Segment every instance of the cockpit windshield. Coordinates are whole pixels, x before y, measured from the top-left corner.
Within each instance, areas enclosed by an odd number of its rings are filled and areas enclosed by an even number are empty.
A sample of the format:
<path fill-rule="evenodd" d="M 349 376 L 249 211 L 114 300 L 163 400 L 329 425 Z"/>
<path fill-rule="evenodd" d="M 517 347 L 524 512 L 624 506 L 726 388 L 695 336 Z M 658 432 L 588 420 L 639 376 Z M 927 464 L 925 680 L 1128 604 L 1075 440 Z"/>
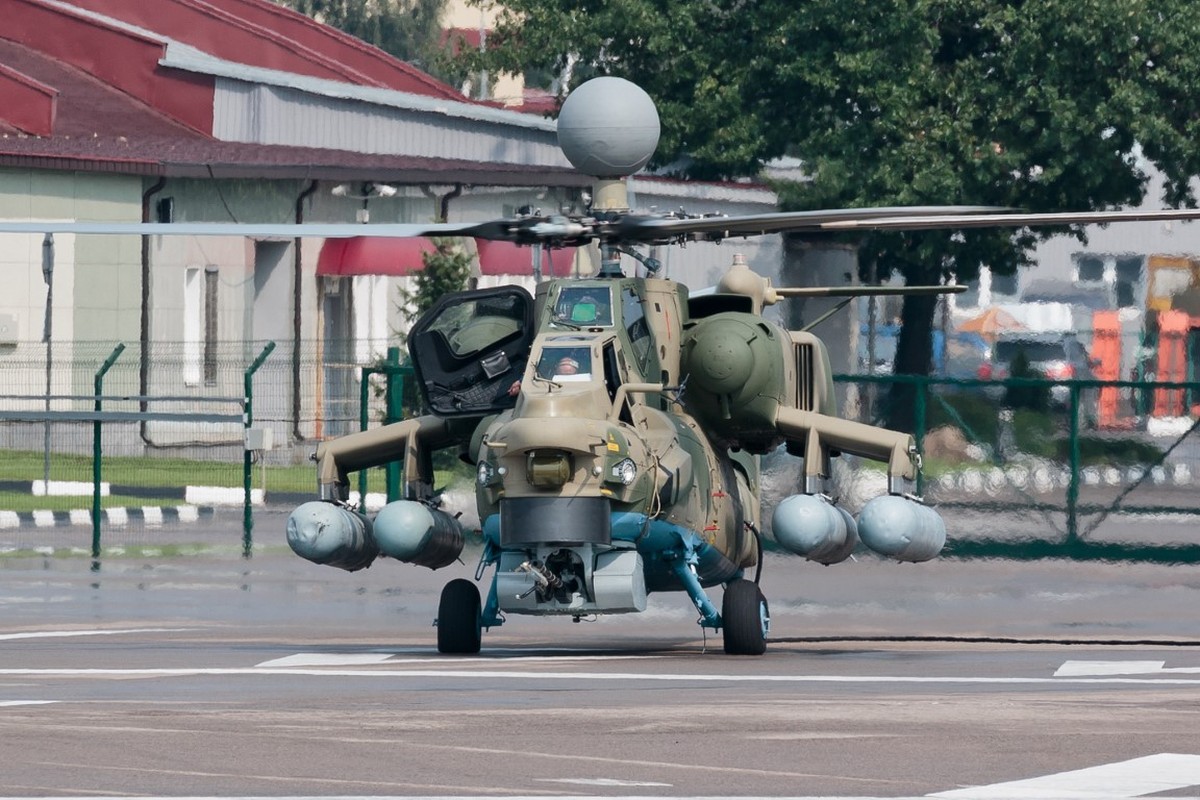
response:
<path fill-rule="evenodd" d="M 592 365 L 591 350 L 586 347 L 548 346 L 543 349 L 537 365 L 537 375 L 542 378 L 562 382 L 591 381 Z"/>
<path fill-rule="evenodd" d="M 611 289 L 607 287 L 583 286 L 583 287 L 562 287 L 555 305 L 552 320 L 573 327 L 609 327 L 613 325 Z"/>

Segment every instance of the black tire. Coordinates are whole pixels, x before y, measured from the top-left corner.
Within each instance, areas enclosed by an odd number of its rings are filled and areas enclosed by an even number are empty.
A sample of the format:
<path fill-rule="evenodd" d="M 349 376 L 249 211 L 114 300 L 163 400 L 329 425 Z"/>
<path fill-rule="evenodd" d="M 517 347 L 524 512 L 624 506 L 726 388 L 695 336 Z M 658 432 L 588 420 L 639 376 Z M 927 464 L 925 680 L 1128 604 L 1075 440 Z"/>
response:
<path fill-rule="evenodd" d="M 437 621 L 437 639 L 439 652 L 446 654 L 474 654 L 481 650 L 481 605 L 480 594 L 475 584 L 467 579 L 455 579 L 446 584 L 441 593 Z"/>
<path fill-rule="evenodd" d="M 726 653 L 732 655 L 762 655 L 766 649 L 766 640 L 769 629 L 769 607 L 757 584 L 745 579 L 736 579 L 726 586 L 722 607 L 722 620 L 724 647 Z"/>

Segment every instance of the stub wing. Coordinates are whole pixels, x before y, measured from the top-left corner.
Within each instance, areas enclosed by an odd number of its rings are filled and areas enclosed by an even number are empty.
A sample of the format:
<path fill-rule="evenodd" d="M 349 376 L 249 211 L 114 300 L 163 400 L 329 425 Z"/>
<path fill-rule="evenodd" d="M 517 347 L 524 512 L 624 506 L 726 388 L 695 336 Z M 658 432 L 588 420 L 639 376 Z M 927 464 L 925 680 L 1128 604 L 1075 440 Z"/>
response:
<path fill-rule="evenodd" d="M 315 455 L 318 467 L 318 489 L 321 500 L 344 502 L 348 499 L 349 481 L 347 473 L 402 460 L 409 489 L 407 494 L 415 499 L 424 499 L 432 494 L 433 472 L 430 457 L 431 451 L 452 445 L 461 439 L 458 431 L 445 419 L 432 415 L 425 415 L 320 443 Z"/>
<path fill-rule="evenodd" d="M 915 481 L 918 455 L 914 438 L 910 435 L 853 421 L 790 407 L 779 407 L 776 419 L 777 429 L 786 440 L 803 446 L 806 482 L 819 486 L 823 475 L 827 476 L 830 449 L 886 463 L 888 468 L 889 492 L 902 493 L 902 481 Z"/>

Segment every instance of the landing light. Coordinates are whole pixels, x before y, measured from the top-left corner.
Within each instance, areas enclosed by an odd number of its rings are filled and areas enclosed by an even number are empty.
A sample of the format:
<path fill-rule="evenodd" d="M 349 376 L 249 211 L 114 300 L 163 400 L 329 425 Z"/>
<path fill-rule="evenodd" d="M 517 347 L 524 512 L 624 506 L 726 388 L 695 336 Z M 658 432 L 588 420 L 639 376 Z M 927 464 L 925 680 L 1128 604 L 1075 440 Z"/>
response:
<path fill-rule="evenodd" d="M 636 479 L 638 470 L 634 461 L 629 458 L 625 458 L 612 467 L 611 474 L 614 479 L 626 486 L 631 485 Z"/>

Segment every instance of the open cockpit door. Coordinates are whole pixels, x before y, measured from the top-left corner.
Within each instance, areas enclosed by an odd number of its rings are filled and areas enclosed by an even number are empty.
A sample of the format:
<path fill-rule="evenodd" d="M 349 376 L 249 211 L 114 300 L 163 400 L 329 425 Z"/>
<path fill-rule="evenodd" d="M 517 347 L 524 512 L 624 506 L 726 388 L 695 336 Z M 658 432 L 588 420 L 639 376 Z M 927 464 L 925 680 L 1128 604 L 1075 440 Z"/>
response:
<path fill-rule="evenodd" d="M 444 417 L 485 415 L 512 408 L 517 396 L 509 390 L 522 376 L 534 334 L 532 296 L 521 287 L 505 286 L 446 295 L 419 319 L 409 333 L 409 349 L 415 373 L 425 401 L 432 413 Z"/>

